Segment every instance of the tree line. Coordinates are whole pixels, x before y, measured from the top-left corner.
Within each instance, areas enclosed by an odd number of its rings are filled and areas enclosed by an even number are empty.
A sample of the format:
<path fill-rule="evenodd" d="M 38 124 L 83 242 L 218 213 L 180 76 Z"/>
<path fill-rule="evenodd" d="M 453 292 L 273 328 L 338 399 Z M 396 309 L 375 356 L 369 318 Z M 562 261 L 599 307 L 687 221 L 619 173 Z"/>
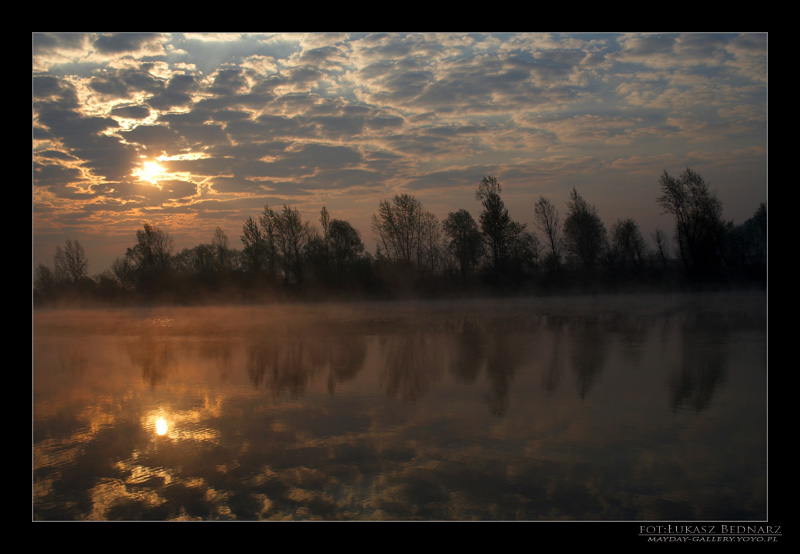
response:
<path fill-rule="evenodd" d="M 176 252 L 170 234 L 146 222 L 136 233 L 136 242 L 106 270 L 90 279 L 86 254 L 77 239 L 56 247 L 52 266 L 40 264 L 34 269 L 34 305 L 63 301 L 133 302 L 164 301 L 187 303 L 210 301 L 255 301 L 273 298 L 384 297 L 503 293 L 593 292 L 635 289 L 732 285 L 764 286 L 766 282 L 767 250 L 766 204 L 761 204 L 750 219 L 739 225 L 723 219 L 722 202 L 698 173 L 689 168 L 676 177 L 664 171 L 659 180 L 658 205 L 675 219 L 671 233 L 658 228 L 647 240 L 634 218 L 619 219 L 607 229 L 596 208 L 575 189 L 571 190 L 563 216 L 553 202 L 542 196 L 531 206 L 533 228 L 511 218 L 503 200 L 501 183 L 493 176 L 485 176 L 476 187 L 475 198 L 481 208 L 477 221 L 465 207 L 451 212 L 441 221 L 415 197 L 405 193 L 380 201 L 370 223 L 376 246 L 374 254 L 367 251 L 359 231 L 345 220 L 333 218 L 325 206 L 319 211 L 318 227 L 289 205 L 276 208 L 266 205 L 261 213 L 244 221 L 239 238 L 241 248 L 232 247 L 226 233 L 217 227 L 210 242 Z"/>

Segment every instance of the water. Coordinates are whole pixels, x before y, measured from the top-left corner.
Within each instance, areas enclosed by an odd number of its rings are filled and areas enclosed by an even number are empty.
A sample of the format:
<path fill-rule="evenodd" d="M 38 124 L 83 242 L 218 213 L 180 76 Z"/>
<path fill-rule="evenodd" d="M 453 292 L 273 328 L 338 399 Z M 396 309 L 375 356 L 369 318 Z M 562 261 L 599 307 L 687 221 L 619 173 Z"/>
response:
<path fill-rule="evenodd" d="M 764 520 L 767 512 L 766 389 L 766 302 L 764 294 L 741 294 L 400 303 L 34 312 L 33 374 L 33 518 L 39 520 L 719 520 Z"/>

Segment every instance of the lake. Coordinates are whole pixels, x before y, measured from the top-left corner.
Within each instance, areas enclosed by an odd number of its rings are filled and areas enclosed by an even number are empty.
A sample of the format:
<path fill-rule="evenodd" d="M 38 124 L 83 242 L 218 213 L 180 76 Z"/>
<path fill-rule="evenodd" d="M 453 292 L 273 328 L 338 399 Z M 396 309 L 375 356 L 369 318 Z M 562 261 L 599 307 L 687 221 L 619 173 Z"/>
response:
<path fill-rule="evenodd" d="M 763 520 L 767 515 L 767 302 L 762 293 L 491 299 L 437 301 L 88 310 L 36 310 L 33 314 L 33 499 L 33 520 L 368 520 L 636 521 Z"/>

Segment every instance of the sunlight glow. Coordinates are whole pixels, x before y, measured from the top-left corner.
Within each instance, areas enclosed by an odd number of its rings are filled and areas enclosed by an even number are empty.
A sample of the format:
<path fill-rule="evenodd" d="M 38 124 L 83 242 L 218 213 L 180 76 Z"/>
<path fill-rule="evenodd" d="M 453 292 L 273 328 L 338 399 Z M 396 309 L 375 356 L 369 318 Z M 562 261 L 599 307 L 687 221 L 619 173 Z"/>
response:
<path fill-rule="evenodd" d="M 141 168 L 138 168 L 133 171 L 133 175 L 142 180 L 150 182 L 151 184 L 155 184 L 160 180 L 164 178 L 166 174 L 165 169 L 155 161 L 147 161 L 143 163 Z"/>
<path fill-rule="evenodd" d="M 156 431 L 158 435 L 165 435 L 167 432 L 167 424 L 163 417 L 159 417 L 157 421 L 156 422 Z"/>

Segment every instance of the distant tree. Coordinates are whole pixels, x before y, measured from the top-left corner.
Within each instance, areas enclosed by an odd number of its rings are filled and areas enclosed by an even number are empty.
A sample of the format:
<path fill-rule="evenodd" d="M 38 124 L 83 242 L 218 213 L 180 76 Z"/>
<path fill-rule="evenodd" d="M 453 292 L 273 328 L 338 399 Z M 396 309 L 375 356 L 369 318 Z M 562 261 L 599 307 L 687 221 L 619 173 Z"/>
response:
<path fill-rule="evenodd" d="M 655 253 L 660 265 L 663 270 L 668 268 L 670 257 L 670 253 L 669 238 L 665 232 L 661 229 L 657 229 L 652 233 L 651 238 L 655 245 Z"/>
<path fill-rule="evenodd" d="M 216 227 L 211 245 L 214 253 L 214 261 L 215 271 L 223 273 L 233 270 L 234 254 L 231 248 L 226 234 L 220 227 Z"/>
<path fill-rule="evenodd" d="M 448 241 L 448 248 L 458 262 L 459 272 L 462 278 L 466 278 L 478 267 L 483 251 L 483 240 L 479 227 L 470 213 L 464 209 L 449 213 L 447 218 L 443 221 L 442 226 Z"/>
<path fill-rule="evenodd" d="M 542 196 L 534 205 L 534 220 L 537 227 L 543 234 L 549 250 L 547 261 L 549 266 L 556 270 L 559 268 L 561 256 L 560 217 L 557 209 L 551 201 Z"/>
<path fill-rule="evenodd" d="M 267 261 L 267 252 L 266 241 L 257 222 L 249 216 L 243 225 L 242 232 L 240 239 L 243 245 L 242 256 L 242 262 L 245 272 L 252 274 L 258 275 L 266 269 Z"/>
<path fill-rule="evenodd" d="M 337 219 L 333 219 L 325 226 L 327 241 L 332 260 L 332 264 L 338 276 L 344 276 L 349 273 L 364 253 L 365 247 L 361 239 L 360 234 L 351 224 L 346 221 Z"/>
<path fill-rule="evenodd" d="M 284 205 L 282 212 L 265 211 L 263 225 L 274 239 L 274 243 L 282 264 L 284 283 L 303 281 L 303 251 L 307 241 L 313 236 L 310 225 L 303 221 L 298 209 Z"/>
<path fill-rule="evenodd" d="M 137 231 L 136 235 L 137 243 L 132 247 L 127 249 L 126 256 L 131 262 L 137 277 L 137 284 L 145 289 L 164 284 L 164 279 L 170 271 L 173 251 L 173 241 L 167 233 L 145 222 L 142 230 Z"/>
<path fill-rule="evenodd" d="M 34 272 L 34 288 L 38 293 L 47 294 L 51 293 L 53 291 L 56 284 L 56 280 L 54 275 L 50 268 L 44 264 L 39 263 Z"/>
<path fill-rule="evenodd" d="M 417 266 L 422 274 L 431 275 L 435 274 L 441 262 L 442 253 L 440 248 L 441 240 L 441 226 L 435 215 L 431 212 L 423 210 L 420 225 L 420 238 L 417 251 Z"/>
<path fill-rule="evenodd" d="M 594 206 L 587 203 L 577 191 L 573 188 L 567 207 L 567 212 L 564 223 L 564 237 L 566 250 L 572 261 L 587 275 L 591 275 L 596 271 L 599 261 L 604 254 L 607 242 L 607 235 L 605 227 Z"/>
<path fill-rule="evenodd" d="M 538 268 L 541 255 L 541 243 L 534 233 L 525 230 L 525 225 L 512 221 L 512 230 L 510 234 L 511 237 L 507 251 L 508 255 L 507 269 L 510 278 L 518 282 L 528 278 L 532 277 Z"/>
<path fill-rule="evenodd" d="M 766 269 L 767 259 L 767 212 L 765 203 L 761 203 L 753 216 L 740 225 L 733 227 L 728 234 L 725 248 L 726 261 L 731 269 L 744 271 L 753 276 L 762 276 L 761 272 Z"/>
<path fill-rule="evenodd" d="M 412 196 L 404 193 L 396 196 L 390 201 L 386 200 L 379 202 L 378 213 L 372 215 L 372 227 L 379 249 L 378 256 L 386 258 L 394 263 L 412 268 L 418 268 L 425 242 L 426 220 L 426 213 L 420 201 Z"/>
<path fill-rule="evenodd" d="M 81 244 L 76 240 L 67 239 L 63 249 L 58 245 L 54 257 L 54 274 L 56 282 L 69 282 L 76 284 L 82 279 L 88 277 L 88 260 Z"/>
<path fill-rule="evenodd" d="M 614 268 L 628 272 L 641 268 L 645 261 L 647 254 L 647 247 L 637 223 L 633 219 L 618 220 L 611 228 L 611 242 L 609 250 L 609 260 Z"/>
<path fill-rule="evenodd" d="M 125 291 L 131 290 L 135 287 L 136 281 L 136 275 L 131 258 L 125 256 L 123 257 L 117 257 L 112 263 L 111 272 L 119 287 Z"/>
<path fill-rule="evenodd" d="M 688 167 L 677 179 L 665 171 L 660 179 L 661 194 L 657 200 L 661 208 L 675 217 L 675 239 L 678 249 L 679 256 L 684 268 L 691 276 L 700 277 L 711 276 L 720 269 L 724 239 L 728 226 L 722 219 L 722 203 L 710 189 L 702 176 Z"/>
<path fill-rule="evenodd" d="M 269 277 L 273 281 L 277 279 L 277 269 L 279 262 L 279 255 L 277 243 L 277 231 L 275 222 L 278 214 L 266 204 L 264 209 L 259 217 L 264 245 L 264 251 L 266 262 L 266 267 Z"/>
<path fill-rule="evenodd" d="M 214 248 L 209 244 L 201 244 L 190 248 L 185 248 L 173 257 L 173 268 L 189 276 L 197 278 L 206 283 L 211 281 L 217 270 Z"/>
<path fill-rule="evenodd" d="M 328 231 L 330 222 L 330 215 L 325 206 L 323 206 L 321 210 L 320 217 L 320 221 L 323 231 L 323 238 L 327 239 L 328 235 Z"/>
<path fill-rule="evenodd" d="M 476 191 L 476 199 L 480 201 L 483 209 L 479 216 L 480 227 L 484 237 L 489 255 L 492 269 L 496 277 L 501 277 L 506 267 L 508 260 L 510 246 L 526 228 L 525 224 L 512 221 L 501 197 L 502 188 L 495 176 L 487 176 L 482 179 Z"/>

